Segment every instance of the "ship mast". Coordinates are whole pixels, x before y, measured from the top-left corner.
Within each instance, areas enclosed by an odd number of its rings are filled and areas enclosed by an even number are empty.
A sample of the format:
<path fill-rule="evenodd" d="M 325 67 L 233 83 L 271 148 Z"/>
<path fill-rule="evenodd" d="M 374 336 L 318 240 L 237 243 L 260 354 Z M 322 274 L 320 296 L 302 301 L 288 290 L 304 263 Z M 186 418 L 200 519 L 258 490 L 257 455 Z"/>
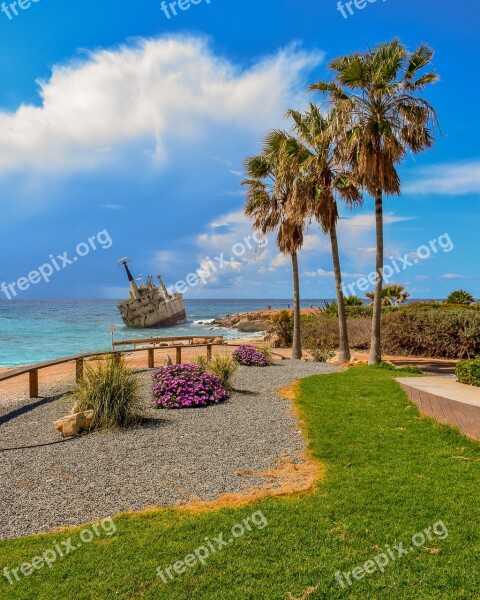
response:
<path fill-rule="evenodd" d="M 119 261 L 119 266 L 123 265 L 125 268 L 130 285 L 130 292 L 132 299 L 136 299 L 140 297 L 140 292 L 138 288 L 137 284 L 128 266 L 129 262 L 126 257 Z"/>
<path fill-rule="evenodd" d="M 160 284 L 162 292 L 163 292 L 164 299 L 167 300 L 171 299 L 171 295 L 169 294 L 162 277 L 159 273 L 157 276 L 157 278 Z"/>

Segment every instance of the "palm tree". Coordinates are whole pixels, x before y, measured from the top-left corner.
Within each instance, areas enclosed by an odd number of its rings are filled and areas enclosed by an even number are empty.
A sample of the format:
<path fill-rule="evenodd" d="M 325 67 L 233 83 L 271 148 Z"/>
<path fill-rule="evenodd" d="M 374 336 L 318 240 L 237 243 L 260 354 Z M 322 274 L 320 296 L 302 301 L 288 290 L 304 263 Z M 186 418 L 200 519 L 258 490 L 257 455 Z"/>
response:
<path fill-rule="evenodd" d="M 265 137 L 265 144 L 261 155 L 247 158 L 245 162 L 245 170 L 249 178 L 241 183 L 248 186 L 246 194 L 247 201 L 244 210 L 245 214 L 253 220 L 253 227 L 265 235 L 270 232 L 277 231 L 277 244 L 280 252 L 290 255 L 292 261 L 294 296 L 294 325 L 292 351 L 292 357 L 299 360 L 302 356 L 300 322 L 300 288 L 298 258 L 298 252 L 303 244 L 303 236 L 304 224 L 303 220 L 287 216 L 285 212 L 285 205 L 292 191 L 293 185 L 298 172 L 295 161 L 287 150 L 284 144 L 279 142 L 278 132 L 272 132 Z"/>
<path fill-rule="evenodd" d="M 381 306 L 396 306 L 403 303 L 410 297 L 410 293 L 405 291 L 405 286 L 398 284 L 393 283 L 383 287 L 382 291 Z M 374 304 L 375 296 L 375 292 L 369 292 L 365 294 Z"/>
<path fill-rule="evenodd" d="M 335 151 L 334 133 L 331 124 L 331 115 L 323 116 L 319 108 L 312 103 L 304 113 L 293 110 L 286 112 L 294 121 L 293 130 L 296 137 L 287 147 L 295 151 L 303 176 L 295 181 L 294 190 L 285 209 L 291 214 L 299 213 L 305 218 L 315 217 L 324 233 L 329 235 L 330 239 L 335 279 L 339 324 L 339 362 L 349 362 L 351 358 L 348 335 L 347 322 L 342 285 L 342 278 L 337 235 L 337 224 L 339 217 L 336 196 L 340 197 L 351 207 L 362 202 L 362 196 L 351 175 L 336 164 L 334 157 Z"/>
<path fill-rule="evenodd" d="M 449 295 L 445 301 L 445 303 L 463 305 L 470 305 L 475 303 L 475 298 L 467 291 L 461 289 L 453 292 Z"/>
<path fill-rule="evenodd" d="M 383 233 L 383 195 L 400 195 L 401 182 L 396 168 L 405 158 L 409 150 L 415 154 L 426 150 L 434 143 L 433 130 L 438 121 L 434 108 L 425 100 L 415 95 L 428 85 L 437 81 L 438 77 L 433 71 L 422 75 L 420 71 L 431 64 L 433 52 L 427 45 L 421 45 L 411 54 L 397 39 L 390 42 L 378 45 L 362 54 L 356 53 L 335 59 L 330 66 L 335 75 L 333 82 L 321 82 L 311 85 L 309 89 L 318 90 L 328 95 L 335 109 L 336 125 L 340 138 L 338 146 L 339 154 L 345 162 L 350 165 L 355 177 L 375 200 L 376 240 L 376 282 L 369 364 L 376 365 L 381 359 L 381 304 L 383 281 L 384 252 Z"/>

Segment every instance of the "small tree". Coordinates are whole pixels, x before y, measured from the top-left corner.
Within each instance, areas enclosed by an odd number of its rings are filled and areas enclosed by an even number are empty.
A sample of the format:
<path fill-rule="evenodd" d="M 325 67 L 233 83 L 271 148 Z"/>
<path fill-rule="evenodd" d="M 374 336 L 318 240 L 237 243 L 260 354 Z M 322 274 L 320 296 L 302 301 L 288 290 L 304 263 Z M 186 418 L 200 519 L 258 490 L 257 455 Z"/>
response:
<path fill-rule="evenodd" d="M 445 303 L 451 304 L 466 305 L 470 305 L 475 303 L 475 299 L 472 294 L 462 289 L 451 292 L 445 301 Z"/>
<path fill-rule="evenodd" d="M 405 291 L 405 286 L 398 284 L 390 284 L 383 287 L 382 291 L 382 295 L 381 306 L 395 306 L 399 304 L 404 303 L 409 296 L 410 298 L 410 293 Z M 368 292 L 365 297 L 369 298 L 373 303 L 375 299 L 375 292 Z"/>

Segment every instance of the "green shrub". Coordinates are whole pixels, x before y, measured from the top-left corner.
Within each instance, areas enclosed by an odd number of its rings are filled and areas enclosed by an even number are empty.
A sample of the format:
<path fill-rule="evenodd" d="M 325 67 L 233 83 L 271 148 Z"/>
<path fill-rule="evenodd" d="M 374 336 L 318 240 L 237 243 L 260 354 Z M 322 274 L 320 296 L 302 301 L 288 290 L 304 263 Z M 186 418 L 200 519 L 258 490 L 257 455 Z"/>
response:
<path fill-rule="evenodd" d="M 331 302 L 324 300 L 322 306 L 319 307 L 319 312 L 325 316 L 334 316 L 338 317 L 338 306 L 336 302 L 336 301 Z"/>
<path fill-rule="evenodd" d="M 354 295 L 348 295 L 344 297 L 344 305 L 352 307 L 353 306 L 359 307 L 363 307 L 364 303 L 362 299 L 358 296 Z"/>
<path fill-rule="evenodd" d="M 314 361 L 321 362 L 326 362 L 335 356 L 335 348 L 338 344 L 338 320 L 333 317 L 327 316 L 324 314 L 314 319 L 302 324 L 302 346 L 310 352 Z"/>
<path fill-rule="evenodd" d="M 474 359 L 459 362 L 456 366 L 455 371 L 459 382 L 466 384 L 480 387 L 480 359 Z"/>
<path fill-rule="evenodd" d="M 418 307 L 414 309 L 408 307 L 389 313 L 385 313 L 382 318 L 383 324 L 382 347 L 383 351 L 393 354 L 451 358 L 474 358 L 480 351 L 480 312 L 461 307 L 442 309 L 427 307 Z"/>
<path fill-rule="evenodd" d="M 293 313 L 285 310 L 283 310 L 271 316 L 268 320 L 269 326 L 269 333 L 274 334 L 277 338 L 276 343 L 277 347 L 291 347 L 293 340 Z"/>
<path fill-rule="evenodd" d="M 209 362 L 205 357 L 197 357 L 194 361 L 194 363 L 200 366 L 203 371 L 208 371 L 219 377 L 221 382 L 222 387 L 229 391 L 232 389 L 232 379 L 239 366 L 230 355 L 215 354 Z"/>
<path fill-rule="evenodd" d="M 373 317 L 373 304 L 368 305 L 360 306 L 346 306 L 346 311 L 347 317 Z M 382 314 L 389 314 L 393 312 L 404 309 L 411 305 L 402 306 L 396 305 L 391 306 L 382 306 Z"/>
<path fill-rule="evenodd" d="M 118 428 L 125 427 L 134 423 L 141 419 L 143 411 L 138 380 L 134 373 L 128 368 L 123 358 L 119 356 L 111 356 L 100 361 L 94 366 L 86 366 L 82 381 L 78 383 L 74 391 L 75 405 L 77 411 L 93 410 L 94 414 L 93 428 Z"/>
<path fill-rule="evenodd" d="M 444 302 L 448 304 L 465 305 L 470 305 L 475 303 L 475 299 L 472 294 L 462 289 L 452 292 Z"/>
<path fill-rule="evenodd" d="M 391 363 L 385 361 L 381 361 L 372 368 L 378 368 L 398 372 L 396 373 L 416 374 L 420 375 L 424 373 L 417 367 L 413 365 L 397 366 Z"/>

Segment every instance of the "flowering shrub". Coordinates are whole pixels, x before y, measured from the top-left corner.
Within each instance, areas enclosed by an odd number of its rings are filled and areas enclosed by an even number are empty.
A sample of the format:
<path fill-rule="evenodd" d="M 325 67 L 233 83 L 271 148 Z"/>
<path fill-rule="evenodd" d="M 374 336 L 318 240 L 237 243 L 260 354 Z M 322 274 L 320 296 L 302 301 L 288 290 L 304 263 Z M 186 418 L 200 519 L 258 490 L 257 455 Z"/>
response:
<path fill-rule="evenodd" d="M 228 391 L 221 384 L 220 378 L 211 373 L 207 372 L 199 365 L 182 364 L 180 365 L 172 365 L 161 368 L 153 374 L 153 403 L 156 408 L 169 408 L 173 409 L 205 406 L 223 401 L 228 398 Z"/>
<path fill-rule="evenodd" d="M 263 353 L 252 346 L 240 346 L 233 354 L 233 359 L 241 365 L 248 366 L 259 366 L 263 367 L 268 366 L 268 361 L 267 357 Z"/>

